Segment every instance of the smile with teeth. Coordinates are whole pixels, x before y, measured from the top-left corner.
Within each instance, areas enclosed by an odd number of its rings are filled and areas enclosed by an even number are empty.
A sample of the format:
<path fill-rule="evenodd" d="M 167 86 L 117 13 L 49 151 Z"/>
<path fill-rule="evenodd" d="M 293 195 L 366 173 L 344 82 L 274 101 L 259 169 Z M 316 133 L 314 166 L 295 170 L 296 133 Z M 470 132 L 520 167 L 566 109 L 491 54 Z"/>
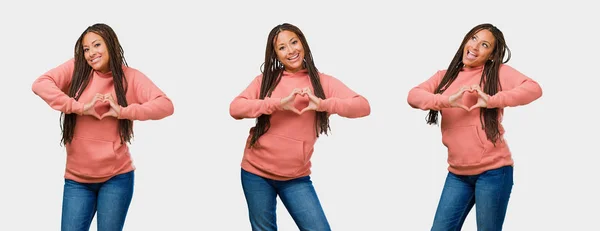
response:
<path fill-rule="evenodd" d="M 89 61 L 92 62 L 90 63 L 94 64 L 98 62 L 99 61 L 100 61 L 101 56 L 99 56 Z"/>
<path fill-rule="evenodd" d="M 288 60 L 293 61 L 299 57 L 299 54 L 295 54 L 295 55 L 289 58 L 288 59 Z"/>

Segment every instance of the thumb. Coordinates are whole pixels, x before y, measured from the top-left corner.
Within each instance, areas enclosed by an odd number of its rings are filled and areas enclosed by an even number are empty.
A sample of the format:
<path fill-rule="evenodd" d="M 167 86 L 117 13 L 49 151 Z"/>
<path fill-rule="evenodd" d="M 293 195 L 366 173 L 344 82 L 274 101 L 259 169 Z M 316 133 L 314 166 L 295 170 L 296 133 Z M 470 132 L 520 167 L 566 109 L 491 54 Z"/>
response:
<path fill-rule="evenodd" d="M 470 111 L 472 110 L 483 106 L 482 104 L 478 102 L 479 103 L 477 103 L 469 108 L 469 112 Z"/>
<path fill-rule="evenodd" d="M 100 116 L 102 115 L 100 115 L 95 111 L 94 111 L 90 114 L 96 118 L 96 119 L 101 120 L 104 118 L 104 115 Z"/>
<path fill-rule="evenodd" d="M 470 111 L 471 109 L 462 104 L 458 104 L 457 106 L 467 111 Z"/>
<path fill-rule="evenodd" d="M 294 107 L 290 108 L 289 110 L 299 115 L 303 113 Z"/>
<path fill-rule="evenodd" d="M 303 114 L 304 112 L 312 110 L 311 108 L 307 107 L 303 109 L 300 111 L 300 114 Z"/>

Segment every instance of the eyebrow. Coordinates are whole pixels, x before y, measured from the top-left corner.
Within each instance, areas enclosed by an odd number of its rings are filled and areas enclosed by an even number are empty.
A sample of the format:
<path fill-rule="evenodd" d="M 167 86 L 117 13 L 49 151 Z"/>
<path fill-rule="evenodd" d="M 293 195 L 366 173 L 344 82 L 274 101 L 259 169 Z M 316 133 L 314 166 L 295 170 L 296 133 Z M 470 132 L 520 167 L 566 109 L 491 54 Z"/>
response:
<path fill-rule="evenodd" d="M 288 41 L 291 41 L 295 39 L 299 39 L 297 37 L 293 37 Z M 285 43 L 281 43 L 277 44 L 277 46 L 280 46 L 284 44 Z"/>
<path fill-rule="evenodd" d="M 488 44 L 492 44 L 492 43 L 486 40 L 484 40 L 482 41 Z M 472 35 L 475 37 L 478 39 L 480 38 L 476 35 Z"/>
<path fill-rule="evenodd" d="M 93 44 L 97 41 L 99 40 L 97 39 L 91 42 L 91 44 Z M 88 45 L 83 45 L 83 47 L 86 47 Z"/>

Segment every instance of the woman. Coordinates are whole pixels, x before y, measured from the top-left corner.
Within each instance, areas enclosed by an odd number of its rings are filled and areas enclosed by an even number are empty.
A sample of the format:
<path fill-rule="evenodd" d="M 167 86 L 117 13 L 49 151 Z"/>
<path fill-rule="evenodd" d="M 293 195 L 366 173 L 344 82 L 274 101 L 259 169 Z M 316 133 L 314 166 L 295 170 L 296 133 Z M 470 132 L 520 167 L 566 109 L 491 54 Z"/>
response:
<path fill-rule="evenodd" d="M 74 58 L 50 70 L 35 80 L 32 87 L 33 92 L 41 98 L 54 109 L 61 112 L 62 124 L 62 142 L 66 147 L 67 154 L 62 214 L 61 230 L 89 230 L 90 224 L 97 210 L 97 230 L 122 230 L 133 193 L 135 169 L 127 145 L 133 136 L 133 120 L 158 120 L 173 114 L 174 109 L 171 100 L 142 73 L 135 69 L 127 66 L 120 43 L 112 28 L 104 24 L 96 24 L 87 28 L 75 43 Z"/>
<path fill-rule="evenodd" d="M 327 134 L 329 127 L 329 115 L 334 114 L 349 118 L 366 117 L 370 112 L 370 106 L 367 100 L 347 87 L 336 78 L 318 72 L 305 36 L 296 26 L 286 23 L 274 27 L 268 35 L 263 72 L 257 76 L 244 91 L 230 103 L 230 114 L 234 119 L 256 118 L 256 126 L 250 129 L 241 165 L 241 180 L 248 207 L 252 230 L 277 230 L 276 219 L 276 197 L 279 196 L 300 230 L 331 230 L 310 178 L 311 159 L 314 144 L 320 134 Z"/>
<path fill-rule="evenodd" d="M 471 208 L 475 205 L 478 230 L 501 230 L 513 184 L 513 160 L 508 146 L 503 136 L 504 132 L 502 124 L 503 108 L 525 105 L 541 97 L 542 91 L 537 82 L 505 64 L 510 60 L 510 51 L 506 44 L 503 34 L 498 28 L 490 24 L 481 24 L 473 28 L 467 33 L 447 70 L 436 72 L 431 78 L 410 90 L 408 97 L 408 103 L 411 107 L 429 111 L 427 124 L 436 124 L 439 110 L 442 115 L 442 142 L 448 149 L 448 173 L 431 230 L 459 230 Z"/>

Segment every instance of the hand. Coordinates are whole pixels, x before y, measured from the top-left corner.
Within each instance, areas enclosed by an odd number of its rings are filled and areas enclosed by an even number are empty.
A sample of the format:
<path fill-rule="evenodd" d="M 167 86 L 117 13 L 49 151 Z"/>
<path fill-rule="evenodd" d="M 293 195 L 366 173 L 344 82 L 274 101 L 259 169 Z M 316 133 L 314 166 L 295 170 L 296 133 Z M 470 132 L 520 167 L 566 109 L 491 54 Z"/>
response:
<path fill-rule="evenodd" d="M 311 110 L 316 111 L 319 106 L 321 102 L 321 99 L 314 95 L 309 87 L 307 87 L 303 89 L 301 94 L 303 95 L 307 95 L 309 99 L 309 103 L 307 107 L 306 107 L 300 111 L 300 114 L 305 113 L 303 112 L 309 111 Z"/>
<path fill-rule="evenodd" d="M 449 102 L 452 107 L 459 107 L 467 111 L 470 111 L 470 109 L 466 106 L 462 104 L 457 102 L 458 100 L 462 98 L 464 92 L 467 91 L 471 91 L 471 88 L 468 86 L 462 86 L 459 90 L 459 91 L 449 97 Z"/>
<path fill-rule="evenodd" d="M 95 108 L 95 104 L 99 101 L 103 101 L 104 97 L 102 94 L 97 93 L 92 99 L 91 102 L 85 104 L 83 108 L 83 115 L 89 115 L 99 119 L 103 118 L 96 112 Z"/>
<path fill-rule="evenodd" d="M 299 110 L 295 108 L 294 104 L 295 100 L 295 96 L 298 94 L 300 94 L 303 92 L 298 88 L 294 88 L 296 89 L 293 89 L 290 95 L 286 97 L 281 99 L 280 104 L 281 102 L 281 107 L 285 110 L 291 111 L 297 114 L 301 114 Z"/>
<path fill-rule="evenodd" d="M 487 103 L 490 97 L 489 95 L 482 91 L 482 90 L 479 85 L 473 85 L 472 84 L 471 89 L 476 91 L 478 94 L 478 99 L 475 105 L 471 106 L 468 110 L 469 111 L 479 107 L 480 108 L 487 108 Z"/>
<path fill-rule="evenodd" d="M 110 106 L 109 110 L 100 117 L 100 119 L 103 119 L 105 117 L 109 116 L 117 118 L 120 114 L 120 107 L 114 100 L 111 94 L 107 94 L 103 96 L 103 102 L 108 102 Z"/>

